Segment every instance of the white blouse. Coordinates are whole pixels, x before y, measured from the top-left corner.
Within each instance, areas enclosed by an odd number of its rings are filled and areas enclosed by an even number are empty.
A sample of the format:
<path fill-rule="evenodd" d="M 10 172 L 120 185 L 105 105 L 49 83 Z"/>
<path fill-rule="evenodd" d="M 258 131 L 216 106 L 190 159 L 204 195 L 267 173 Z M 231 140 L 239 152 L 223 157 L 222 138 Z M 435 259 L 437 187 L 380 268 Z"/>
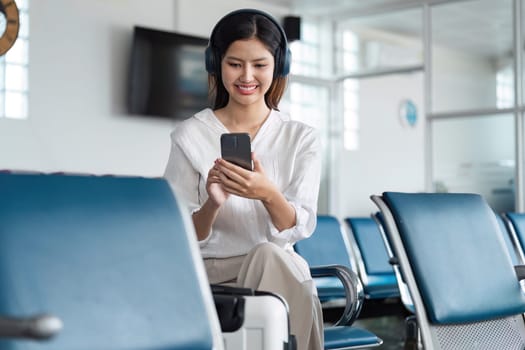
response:
<path fill-rule="evenodd" d="M 231 195 L 220 209 L 211 231 L 207 238 L 199 242 L 203 258 L 220 258 L 244 255 L 256 245 L 263 242 L 273 242 L 286 249 L 291 249 L 295 242 L 311 235 L 316 226 L 317 205 L 320 177 L 320 148 L 316 130 L 303 123 L 294 121 L 279 111 L 272 111 L 252 141 L 252 150 L 260 161 L 267 177 L 273 182 L 295 209 L 296 215 L 296 226 L 279 232 L 274 226 L 266 209 L 260 201 Z M 175 192 L 187 202 L 190 211 L 196 211 L 207 200 L 206 181 L 208 172 L 214 164 L 215 159 L 220 158 L 220 135 L 229 132 L 210 109 L 205 109 L 179 124 L 171 134 L 172 145 L 170 155 L 165 172 L 165 176 Z"/>

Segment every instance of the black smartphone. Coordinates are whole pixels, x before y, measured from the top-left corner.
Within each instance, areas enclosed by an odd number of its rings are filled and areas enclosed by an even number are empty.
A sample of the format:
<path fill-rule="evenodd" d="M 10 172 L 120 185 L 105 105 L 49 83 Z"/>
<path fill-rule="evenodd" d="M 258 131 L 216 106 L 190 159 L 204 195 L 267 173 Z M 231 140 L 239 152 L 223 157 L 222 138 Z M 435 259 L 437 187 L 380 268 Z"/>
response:
<path fill-rule="evenodd" d="M 252 171 L 251 146 L 250 137 L 248 133 L 226 133 L 221 135 L 221 152 L 222 158 L 232 163 L 242 167 L 248 170 Z"/>

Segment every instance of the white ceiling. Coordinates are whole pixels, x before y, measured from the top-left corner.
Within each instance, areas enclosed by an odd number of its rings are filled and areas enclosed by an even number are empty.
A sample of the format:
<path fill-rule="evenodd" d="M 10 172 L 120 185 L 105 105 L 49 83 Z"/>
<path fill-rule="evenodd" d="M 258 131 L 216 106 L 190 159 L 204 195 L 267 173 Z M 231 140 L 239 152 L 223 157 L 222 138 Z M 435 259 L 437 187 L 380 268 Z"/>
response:
<path fill-rule="evenodd" d="M 322 15 L 339 15 L 343 13 L 348 13 L 360 10 L 380 7 L 385 5 L 389 6 L 399 4 L 401 3 L 414 2 L 414 0 L 337 0 L 266 0 L 268 2 L 294 9 L 299 13 L 317 16 Z"/>
<path fill-rule="evenodd" d="M 512 48 L 512 19 L 513 15 L 512 0 L 473 0 L 463 1 L 450 1 L 431 6 L 432 22 L 432 40 L 439 45 L 463 50 L 467 52 L 490 57 L 508 56 Z M 387 31 L 391 33 L 422 37 L 421 11 L 407 10 L 406 6 L 424 2 L 415 0 L 263 0 L 290 9 L 299 15 L 326 18 L 350 23 L 359 22 L 360 26 L 366 25 L 373 29 Z M 371 16 L 370 14 L 379 12 L 383 14 Z M 390 9 L 389 13 L 384 13 L 384 9 Z"/>

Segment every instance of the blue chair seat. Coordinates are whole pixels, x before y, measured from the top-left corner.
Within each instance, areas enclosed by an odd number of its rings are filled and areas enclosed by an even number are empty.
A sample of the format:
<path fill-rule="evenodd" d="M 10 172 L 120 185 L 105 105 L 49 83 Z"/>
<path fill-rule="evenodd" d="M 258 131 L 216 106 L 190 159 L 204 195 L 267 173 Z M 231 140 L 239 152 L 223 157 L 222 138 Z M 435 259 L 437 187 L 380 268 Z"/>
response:
<path fill-rule="evenodd" d="M 397 284 L 397 280 L 394 274 L 378 274 L 374 275 L 368 275 L 367 285 L 364 285 L 365 295 L 371 299 L 395 298 L 400 296 L 399 289 Z"/>
<path fill-rule="evenodd" d="M 342 348 L 347 349 L 367 347 L 370 347 L 371 344 L 375 344 L 375 346 L 379 346 L 383 342 L 377 336 L 370 332 L 357 327 L 345 327 L 339 326 L 337 327 L 332 327 L 325 329 L 324 335 L 325 337 L 325 350 L 336 349 L 340 349 Z"/>
<path fill-rule="evenodd" d="M 335 264 L 345 266 L 355 271 L 355 266 L 353 266 L 349 252 L 349 244 L 343 233 L 341 225 L 338 219 L 332 216 L 319 215 L 317 218 L 317 226 L 315 232 L 307 239 L 296 242 L 295 247 L 296 252 L 304 258 L 308 262 L 310 266 L 317 266 Z M 325 301 L 340 298 L 344 298 L 344 288 L 337 278 L 333 277 L 318 277 L 314 279 L 317 287 L 320 300 Z"/>
<path fill-rule="evenodd" d="M 365 295 L 372 299 L 379 299 L 399 297 L 399 289 L 397 286 L 397 281 L 394 275 L 390 274 L 383 275 L 368 276 L 368 284 L 364 287 Z M 344 298 L 345 296 L 343 285 L 339 279 L 335 277 L 319 277 L 314 279 L 314 281 L 318 291 L 318 295 L 321 302 Z"/>
<path fill-rule="evenodd" d="M 350 230 L 350 238 L 355 248 L 354 252 L 358 267 L 358 271 L 362 281 L 365 293 L 366 299 L 381 299 L 399 297 L 400 293 L 394 271 L 392 267 L 389 263 L 389 257 L 378 225 L 371 217 L 349 217 L 344 219 Z"/>
<path fill-rule="evenodd" d="M 314 282 L 318 291 L 318 295 L 321 302 L 325 302 L 331 300 L 345 298 L 345 294 L 343 285 L 339 278 L 335 277 L 318 277 L 314 279 Z"/>
<path fill-rule="evenodd" d="M 299 254 L 309 263 L 310 267 L 315 267 L 331 265 L 338 265 L 343 266 L 350 270 L 352 266 L 349 254 L 349 248 L 339 220 L 332 216 L 320 216 L 317 217 L 317 225 L 316 230 L 310 238 L 299 241 L 295 245 L 295 250 Z M 382 344 L 382 340 L 372 333 L 343 323 L 345 326 L 338 326 L 326 327 L 324 331 L 325 343 L 325 350 L 342 349 L 365 348 L 374 347 Z M 346 297 L 344 287 L 340 279 L 336 277 L 314 277 L 314 282 L 317 288 L 319 299 L 323 302 L 327 302 L 333 300 L 344 300 Z M 363 296 L 361 291 L 360 301 L 355 318 L 359 313 Z M 359 281 L 355 273 L 355 280 Z M 361 282 L 358 283 L 361 288 Z"/>

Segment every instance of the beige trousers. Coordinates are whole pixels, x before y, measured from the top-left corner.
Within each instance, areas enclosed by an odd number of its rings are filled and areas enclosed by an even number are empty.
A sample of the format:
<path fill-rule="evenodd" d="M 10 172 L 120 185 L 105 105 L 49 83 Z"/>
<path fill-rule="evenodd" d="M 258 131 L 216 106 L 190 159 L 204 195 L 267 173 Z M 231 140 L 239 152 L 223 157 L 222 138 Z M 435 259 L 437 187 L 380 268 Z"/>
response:
<path fill-rule="evenodd" d="M 289 306 L 289 313 L 291 329 L 290 333 L 296 336 L 298 350 L 320 350 L 324 349 L 323 319 L 321 305 L 317 295 L 315 286 L 310 274 L 308 265 L 305 260 L 294 252 L 287 251 L 272 243 L 263 243 L 256 246 L 246 255 L 228 258 L 205 258 L 204 263 L 211 284 L 226 284 L 276 293 L 285 298 Z"/>

